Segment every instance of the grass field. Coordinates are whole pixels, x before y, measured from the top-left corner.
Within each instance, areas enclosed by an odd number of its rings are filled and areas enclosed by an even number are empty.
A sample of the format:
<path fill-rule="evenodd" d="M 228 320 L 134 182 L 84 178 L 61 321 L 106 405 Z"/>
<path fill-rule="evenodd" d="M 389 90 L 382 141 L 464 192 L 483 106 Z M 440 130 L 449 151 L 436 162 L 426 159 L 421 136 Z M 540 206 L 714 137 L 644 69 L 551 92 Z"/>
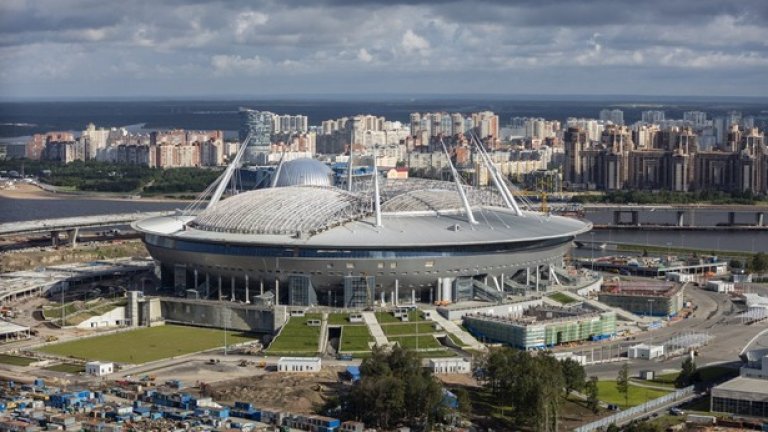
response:
<path fill-rule="evenodd" d="M 628 405 L 625 404 L 625 399 L 623 394 L 619 393 L 616 387 L 616 381 L 612 380 L 601 380 L 597 382 L 598 388 L 598 395 L 599 399 L 609 404 L 615 404 L 619 406 L 623 409 L 641 404 L 649 400 L 657 398 L 669 393 L 668 391 L 640 387 L 629 384 L 628 401 Z"/>
<path fill-rule="evenodd" d="M 147 328 L 50 345 L 39 350 L 47 353 L 90 360 L 100 360 L 124 363 L 143 363 L 224 346 L 224 330 L 168 325 L 155 327 Z M 236 344 L 253 340 L 253 336 L 238 332 L 227 331 L 227 345 Z"/>
<path fill-rule="evenodd" d="M 398 323 L 404 322 L 398 318 L 394 317 L 391 312 L 376 312 L 375 315 L 379 324 Z M 414 322 L 425 321 L 420 310 L 416 309 L 409 312 L 408 316 L 409 318 L 409 322 Z"/>
<path fill-rule="evenodd" d="M 447 334 L 451 341 L 459 347 L 466 347 L 467 345 L 458 338 L 458 337 L 451 333 L 447 333 Z"/>
<path fill-rule="evenodd" d="M 19 366 L 26 366 L 37 360 L 34 358 L 4 354 L 0 354 L 0 363 Z"/>
<path fill-rule="evenodd" d="M 342 329 L 339 352 L 362 351 L 366 351 L 370 350 L 368 343 L 374 340 L 368 330 L 367 326 L 344 326 Z"/>
<path fill-rule="evenodd" d="M 548 297 L 562 304 L 567 304 L 574 303 L 578 301 L 564 293 L 560 292 L 557 292 L 553 294 Z"/>
<path fill-rule="evenodd" d="M 317 353 L 320 332 L 320 326 L 308 326 L 307 321 L 311 319 L 321 319 L 321 314 L 306 314 L 306 317 L 291 317 L 282 330 L 279 335 L 269 346 L 266 352 L 269 354 L 286 353 Z"/>
<path fill-rule="evenodd" d="M 423 335 L 421 336 L 408 336 L 388 337 L 389 342 L 399 342 L 402 347 L 412 349 L 421 349 L 440 348 L 444 347 L 431 335 Z"/>
<path fill-rule="evenodd" d="M 329 313 L 327 321 L 328 325 L 356 326 L 364 326 L 366 323 L 350 323 L 348 319 L 349 313 Z"/>
<path fill-rule="evenodd" d="M 421 322 L 419 323 L 409 323 L 385 325 L 381 326 L 384 334 L 388 336 L 414 335 L 418 333 L 422 334 L 427 333 L 435 333 L 434 327 L 432 322 Z"/>
<path fill-rule="evenodd" d="M 71 363 L 62 363 L 64 364 L 53 365 L 55 366 L 45 367 L 44 369 L 57 372 L 61 372 L 75 374 L 86 371 L 83 365 Z"/>

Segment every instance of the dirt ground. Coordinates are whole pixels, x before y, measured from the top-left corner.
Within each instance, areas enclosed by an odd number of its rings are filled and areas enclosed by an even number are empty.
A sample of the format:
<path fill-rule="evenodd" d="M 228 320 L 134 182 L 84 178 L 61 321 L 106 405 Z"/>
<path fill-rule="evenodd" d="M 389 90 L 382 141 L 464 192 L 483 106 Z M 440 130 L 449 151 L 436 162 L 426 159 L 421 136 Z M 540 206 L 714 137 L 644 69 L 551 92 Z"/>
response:
<path fill-rule="evenodd" d="M 324 403 L 324 397 L 335 394 L 341 385 L 338 380 L 339 368 L 324 368 L 320 373 L 312 374 L 295 374 L 272 372 L 263 375 L 221 382 L 212 385 L 208 394 L 218 401 L 229 402 L 239 401 L 252 403 L 257 406 L 278 409 L 289 407 L 292 412 L 301 413 L 314 413 L 316 408 Z"/>
<path fill-rule="evenodd" d="M 147 256 L 148 252 L 140 240 L 123 240 L 119 243 L 95 245 L 82 245 L 75 248 L 61 247 L 56 250 L 45 248 L 44 250 L 16 252 L 0 254 L 0 268 L 4 272 L 33 269 L 42 266 L 84 262 L 110 258 L 139 256 L 140 257 Z"/>

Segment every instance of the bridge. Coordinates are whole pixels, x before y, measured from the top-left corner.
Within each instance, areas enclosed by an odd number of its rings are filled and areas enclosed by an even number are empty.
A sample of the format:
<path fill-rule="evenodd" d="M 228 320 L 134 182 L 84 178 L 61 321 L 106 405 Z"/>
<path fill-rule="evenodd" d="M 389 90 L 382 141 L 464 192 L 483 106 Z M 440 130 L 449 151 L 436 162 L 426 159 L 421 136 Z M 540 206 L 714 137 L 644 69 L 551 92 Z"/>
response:
<path fill-rule="evenodd" d="M 718 211 L 726 213 L 728 220 L 723 222 L 729 226 L 736 226 L 736 213 L 743 213 L 754 214 L 754 227 L 765 227 L 765 214 L 768 209 L 763 205 L 726 205 L 692 204 L 647 205 L 631 204 L 585 204 L 584 211 L 609 211 L 613 213 L 613 226 L 641 226 L 640 217 L 640 212 L 656 212 L 660 213 L 667 212 L 672 213 L 676 216 L 673 227 L 687 227 L 686 219 L 691 220 L 691 215 L 697 211 Z M 625 221 L 623 215 L 630 215 L 630 221 Z"/>
<path fill-rule="evenodd" d="M 73 246 L 76 244 L 77 235 L 80 228 L 93 228 L 126 225 L 138 220 L 156 216 L 160 216 L 169 214 L 169 212 L 136 212 L 132 213 L 111 214 L 50 219 L 33 220 L 0 224 L 0 236 L 9 236 L 30 234 L 37 233 L 50 233 L 54 247 L 60 243 L 59 235 L 62 232 L 66 233 L 69 244 Z"/>

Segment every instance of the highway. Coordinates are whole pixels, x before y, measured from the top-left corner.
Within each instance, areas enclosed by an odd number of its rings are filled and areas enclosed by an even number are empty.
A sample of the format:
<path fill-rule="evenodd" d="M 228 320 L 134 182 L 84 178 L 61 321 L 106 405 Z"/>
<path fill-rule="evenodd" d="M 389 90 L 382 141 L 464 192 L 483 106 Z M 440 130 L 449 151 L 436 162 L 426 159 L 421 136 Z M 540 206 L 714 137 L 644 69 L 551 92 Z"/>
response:
<path fill-rule="evenodd" d="M 77 228 L 90 228 L 110 226 L 125 225 L 135 221 L 149 217 L 167 215 L 168 212 L 137 212 L 133 213 L 129 213 L 102 215 L 74 217 L 51 219 L 32 220 L 20 222 L 15 222 L 0 224 L 0 236 L 18 235 L 44 232 L 63 231 L 71 230 Z"/>

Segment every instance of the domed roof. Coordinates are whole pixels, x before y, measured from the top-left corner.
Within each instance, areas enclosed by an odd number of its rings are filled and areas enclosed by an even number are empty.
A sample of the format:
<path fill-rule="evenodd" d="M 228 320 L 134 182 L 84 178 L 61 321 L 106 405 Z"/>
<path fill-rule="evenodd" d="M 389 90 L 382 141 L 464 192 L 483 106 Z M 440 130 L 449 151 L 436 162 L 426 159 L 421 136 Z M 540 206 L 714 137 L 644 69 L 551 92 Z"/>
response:
<path fill-rule="evenodd" d="M 367 216 L 370 212 L 370 202 L 357 195 L 335 188 L 300 186 L 289 186 L 280 188 L 267 188 L 242 193 L 219 202 L 211 208 L 206 209 L 188 224 L 194 228 L 207 231 L 247 234 L 300 235 L 311 235 L 338 225 Z"/>
<path fill-rule="evenodd" d="M 278 187 L 293 186 L 332 186 L 333 182 L 332 178 L 333 174 L 332 170 L 325 164 L 319 161 L 308 158 L 302 158 L 293 160 L 283 163 L 276 173 L 278 176 L 277 183 L 274 185 Z"/>

